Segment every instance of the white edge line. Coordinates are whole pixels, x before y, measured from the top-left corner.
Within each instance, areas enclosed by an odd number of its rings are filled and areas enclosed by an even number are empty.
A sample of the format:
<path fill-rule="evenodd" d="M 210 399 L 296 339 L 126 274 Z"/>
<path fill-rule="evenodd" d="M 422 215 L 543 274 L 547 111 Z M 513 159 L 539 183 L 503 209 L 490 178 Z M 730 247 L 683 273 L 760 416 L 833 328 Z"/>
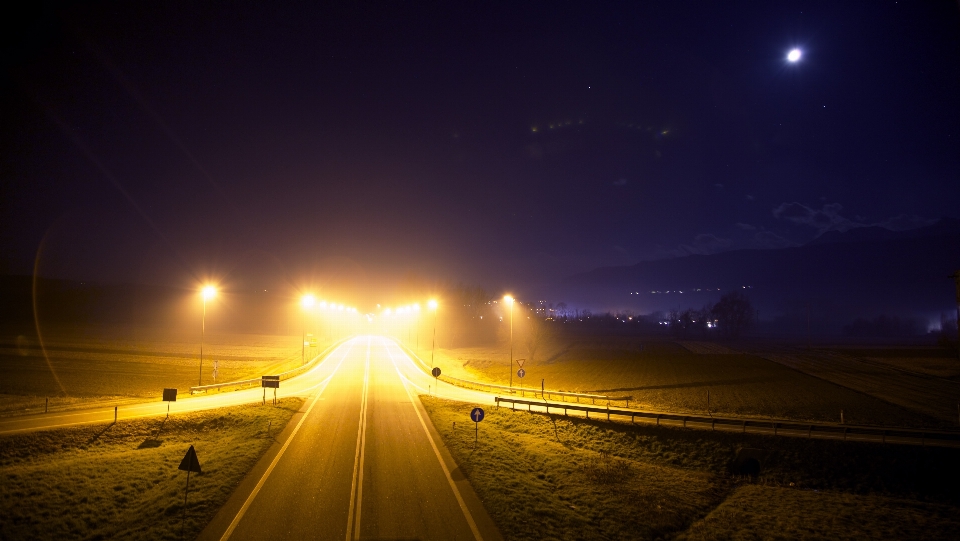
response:
<path fill-rule="evenodd" d="M 320 396 L 325 390 L 330 381 L 337 372 L 343 361 L 349 353 L 349 348 L 331 375 L 327 377 L 323 386 L 317 393 L 307 410 L 268 467 L 249 496 L 248 497 L 219 541 L 227 541 L 233 532 L 272 472 L 314 407 L 319 401 Z"/>
<path fill-rule="evenodd" d="M 484 541 L 475 522 L 461 495 L 441 454 L 419 410 L 416 405 L 408 387 L 404 385 L 405 390 L 423 429 L 431 445 L 452 490 L 463 513 L 474 536 L 477 541 Z M 393 356 L 389 348 L 386 348 L 392 364 L 403 382 L 406 379 L 400 373 Z"/>

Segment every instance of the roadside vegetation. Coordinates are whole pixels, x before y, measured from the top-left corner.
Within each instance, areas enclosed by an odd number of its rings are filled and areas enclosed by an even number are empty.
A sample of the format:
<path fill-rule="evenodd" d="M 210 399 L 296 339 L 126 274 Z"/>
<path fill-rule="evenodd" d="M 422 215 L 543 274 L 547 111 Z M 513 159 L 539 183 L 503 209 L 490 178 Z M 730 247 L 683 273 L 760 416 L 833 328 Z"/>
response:
<path fill-rule="evenodd" d="M 95 403 L 119 403 L 159 397 L 163 388 L 178 388 L 182 394 L 199 381 L 199 336 L 132 329 L 120 334 L 118 327 L 94 334 L 63 331 L 50 333 L 45 337 L 42 349 L 36 337 L 6 336 L 0 341 L 0 415 L 42 411 L 48 402 L 51 410 L 89 406 Z M 217 382 L 235 381 L 288 370 L 301 365 L 301 336 L 233 334 L 210 333 L 204 340 L 203 383 L 214 383 L 213 368 L 217 362 Z M 322 351 L 331 343 L 322 339 L 316 348 L 307 348 L 308 359 Z"/>
<path fill-rule="evenodd" d="M 626 396 L 632 396 L 631 405 L 650 410 L 768 418 L 781 418 L 839 423 L 841 409 L 846 423 L 897 426 L 940 426 L 942 422 L 927 416 L 764 359 L 707 343 L 689 343 L 687 347 L 668 339 L 587 335 L 555 337 L 541 348 L 536 357 L 525 362 L 524 387 L 540 389 L 542 379 L 546 389 Z M 514 387 L 520 383 L 516 375 L 517 364 L 509 368 L 509 351 L 502 345 L 437 350 L 437 363 L 446 374 L 465 379 L 507 385 L 512 370 Z M 514 359 L 526 357 L 526 350 L 516 348 Z"/>
<path fill-rule="evenodd" d="M 479 444 L 474 445 L 474 424 L 468 419 L 472 405 L 421 396 L 433 422 L 463 473 L 470 481 L 506 539 L 654 539 L 675 537 L 691 539 L 842 538 L 949 539 L 960 525 L 960 501 L 953 476 L 944 474 L 960 457 L 958 450 L 785 438 L 613 423 L 487 407 L 479 434 Z M 756 449 L 763 458 L 759 476 L 742 475 L 736 468 L 736 456 L 740 448 Z"/>
<path fill-rule="evenodd" d="M 52 430 L 0 437 L 0 516 L 0 539 L 180 539 L 186 473 L 177 469 L 190 444 L 195 447 L 203 473 L 191 475 L 183 538 L 193 539 L 220 508 L 244 475 L 248 472 L 303 403 L 300 398 L 286 398 L 277 406 L 247 405 L 158 418 L 123 421 L 113 424 Z"/>

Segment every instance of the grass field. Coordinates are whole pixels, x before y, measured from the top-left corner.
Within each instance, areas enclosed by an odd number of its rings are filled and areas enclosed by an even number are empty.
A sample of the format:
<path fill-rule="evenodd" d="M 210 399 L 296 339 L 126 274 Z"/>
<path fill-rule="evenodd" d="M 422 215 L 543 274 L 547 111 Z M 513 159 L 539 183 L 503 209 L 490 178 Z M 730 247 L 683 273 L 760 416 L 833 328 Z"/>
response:
<path fill-rule="evenodd" d="M 507 539 L 653 539 L 673 537 L 696 539 L 839 538 L 951 538 L 960 516 L 954 478 L 942 473 L 960 457 L 960 451 L 768 437 L 593 421 L 491 408 L 480 426 L 479 445 L 474 446 L 474 424 L 468 421 L 472 405 L 422 397 L 424 404 L 446 445 Z M 730 474 L 729 467 L 740 447 L 761 449 L 766 455 L 761 476 L 755 479 Z"/>
<path fill-rule="evenodd" d="M 190 445 L 195 446 L 203 473 L 191 475 L 184 539 L 194 538 L 228 498 L 234 488 L 272 442 L 272 438 L 302 405 L 302 399 L 286 398 L 278 407 L 253 405 L 226 408 L 170 417 L 124 421 L 115 424 L 52 430 L 0 438 L 0 539 L 180 539 L 186 473 L 176 469 Z M 268 422 L 273 428 L 268 435 Z"/>
<path fill-rule="evenodd" d="M 956 381 L 960 381 L 960 362 L 957 358 L 955 349 L 930 346 L 926 347 L 888 347 L 884 348 L 868 347 L 851 347 L 834 347 L 829 349 L 837 352 L 899 369 Z"/>
<path fill-rule="evenodd" d="M 163 387 L 178 388 L 182 392 L 199 382 L 199 337 L 140 329 L 111 329 L 95 333 L 81 333 L 68 330 L 46 333 L 42 349 L 37 338 L 8 335 L 0 338 L 0 414 L 42 408 L 48 398 L 52 409 L 82 405 L 97 401 L 119 401 L 159 397 Z M 224 334 L 210 333 L 204 339 L 203 383 L 214 383 L 213 372 L 214 360 L 218 365 L 218 381 L 222 382 L 257 377 L 266 373 L 278 373 L 301 365 L 300 336 Z M 308 359 L 325 348 L 329 342 L 321 341 L 316 348 L 307 348 Z"/>
<path fill-rule="evenodd" d="M 553 344 L 535 359 L 525 362 L 525 386 L 539 388 L 543 378 L 546 389 L 631 396 L 638 407 L 663 411 L 698 413 L 707 413 L 707 394 L 709 390 L 709 409 L 713 414 L 839 422 L 842 409 L 846 423 L 910 426 L 940 426 L 942 422 L 927 416 L 850 389 L 828 382 L 756 356 L 738 353 L 697 354 L 674 342 L 663 340 L 642 340 L 620 337 L 605 338 L 584 338 Z M 438 349 L 436 362 L 446 374 L 470 380 L 508 384 L 508 352 L 502 347 Z M 515 358 L 524 357 L 524 351 L 515 352 Z M 514 372 L 513 385 L 518 386 L 519 380 Z"/>

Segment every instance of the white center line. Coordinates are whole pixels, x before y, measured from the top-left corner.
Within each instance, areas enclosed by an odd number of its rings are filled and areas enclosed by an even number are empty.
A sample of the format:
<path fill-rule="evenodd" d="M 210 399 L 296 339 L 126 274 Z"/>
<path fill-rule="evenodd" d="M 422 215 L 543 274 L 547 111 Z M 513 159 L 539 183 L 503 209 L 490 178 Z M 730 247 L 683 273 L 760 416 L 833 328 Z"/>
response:
<path fill-rule="evenodd" d="M 360 417 L 351 490 L 346 537 L 346 541 L 352 541 L 359 540 L 360 532 L 360 521 L 362 502 L 363 468 L 365 449 L 365 441 L 367 409 L 368 405 L 371 338 L 368 338 L 367 351 L 362 392 Z"/>

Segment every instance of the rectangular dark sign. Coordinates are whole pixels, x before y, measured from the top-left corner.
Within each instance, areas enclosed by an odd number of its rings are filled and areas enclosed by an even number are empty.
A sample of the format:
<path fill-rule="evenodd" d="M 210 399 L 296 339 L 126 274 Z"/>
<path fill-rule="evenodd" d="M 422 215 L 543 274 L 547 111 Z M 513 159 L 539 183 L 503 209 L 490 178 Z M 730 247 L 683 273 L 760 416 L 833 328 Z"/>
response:
<path fill-rule="evenodd" d="M 279 388 L 280 381 L 279 380 L 279 376 L 262 376 L 262 388 Z"/>
<path fill-rule="evenodd" d="M 173 402 L 177 400 L 177 389 L 173 388 L 165 388 L 163 391 L 163 401 Z"/>

